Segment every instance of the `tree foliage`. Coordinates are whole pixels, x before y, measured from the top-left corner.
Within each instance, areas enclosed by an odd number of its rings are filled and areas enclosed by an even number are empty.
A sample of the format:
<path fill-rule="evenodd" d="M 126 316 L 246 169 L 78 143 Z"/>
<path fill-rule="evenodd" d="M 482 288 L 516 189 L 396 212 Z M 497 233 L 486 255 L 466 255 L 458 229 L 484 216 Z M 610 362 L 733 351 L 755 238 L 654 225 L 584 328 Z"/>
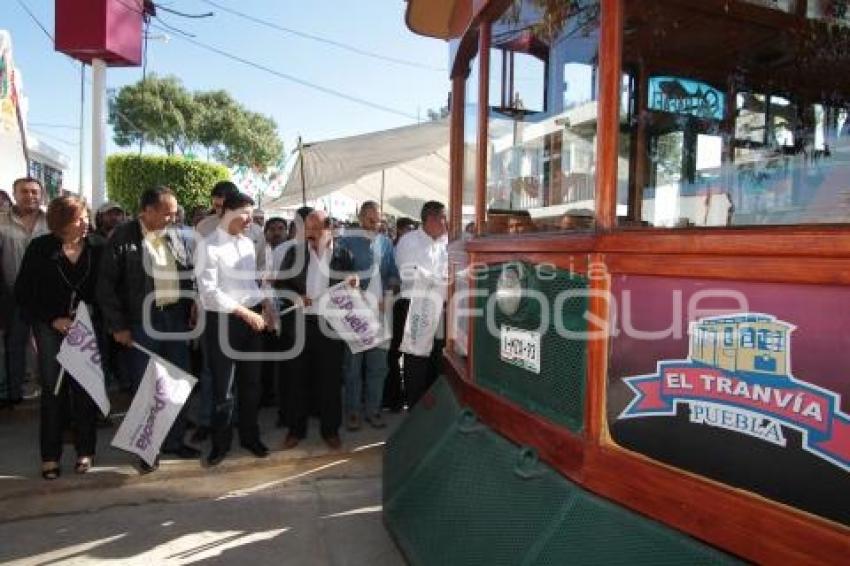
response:
<path fill-rule="evenodd" d="M 175 192 L 178 201 L 187 211 L 197 206 L 208 206 L 210 190 L 216 182 L 230 178 L 230 172 L 221 165 L 190 160 L 180 157 L 173 157 L 130 154 L 116 154 L 108 157 L 106 164 L 106 176 L 109 198 L 118 202 L 128 210 L 135 212 L 138 208 L 139 197 L 146 188 L 163 185 L 169 187 Z"/>
<path fill-rule="evenodd" d="M 177 78 L 151 75 L 143 81 L 121 88 L 109 111 L 116 144 L 123 147 L 135 144 L 141 140 L 164 149 L 170 156 L 178 152 L 184 155 L 194 147 L 204 147 L 207 155 L 231 167 L 249 167 L 260 172 L 278 162 L 283 152 L 283 145 L 277 134 L 277 125 L 273 119 L 246 109 L 223 90 L 192 93 L 186 90 Z"/>
<path fill-rule="evenodd" d="M 115 143 L 120 146 L 127 146 L 139 143 L 142 139 L 147 143 L 161 147 L 171 156 L 177 150 L 183 153 L 194 144 L 192 125 L 196 110 L 196 104 L 192 96 L 175 77 L 160 78 L 153 74 L 145 80 L 122 88 L 110 108 L 110 121 L 113 126 Z"/>

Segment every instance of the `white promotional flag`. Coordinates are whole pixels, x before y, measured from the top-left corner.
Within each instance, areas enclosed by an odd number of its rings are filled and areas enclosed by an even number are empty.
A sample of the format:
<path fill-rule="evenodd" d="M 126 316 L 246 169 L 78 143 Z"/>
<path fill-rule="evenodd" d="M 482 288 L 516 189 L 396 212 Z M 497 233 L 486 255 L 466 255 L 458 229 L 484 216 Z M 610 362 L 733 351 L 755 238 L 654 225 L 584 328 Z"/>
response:
<path fill-rule="evenodd" d="M 101 357 L 96 336 L 87 306 L 81 302 L 78 307 L 75 319 L 61 345 L 57 360 L 64 369 L 66 373 L 76 380 L 97 405 L 104 416 L 109 415 L 110 405 L 106 391 L 104 375 L 101 364 Z"/>
<path fill-rule="evenodd" d="M 417 269 L 415 282 L 410 294 L 410 304 L 402 339 L 399 349 L 402 352 L 417 356 L 425 357 L 429 356 L 433 348 L 434 338 L 439 328 L 443 306 L 445 284 L 443 280 Z"/>
<path fill-rule="evenodd" d="M 112 442 L 112 446 L 137 454 L 150 465 L 154 465 L 161 446 L 197 381 L 195 377 L 158 357 L 151 356 L 145 373 L 130 407 Z"/>
<path fill-rule="evenodd" d="M 348 345 L 352 352 L 356 354 L 376 347 L 388 339 L 386 332 L 378 318 L 376 310 L 366 300 L 358 287 L 353 288 L 346 281 L 329 288 L 318 301 L 318 309 L 331 326 Z"/>

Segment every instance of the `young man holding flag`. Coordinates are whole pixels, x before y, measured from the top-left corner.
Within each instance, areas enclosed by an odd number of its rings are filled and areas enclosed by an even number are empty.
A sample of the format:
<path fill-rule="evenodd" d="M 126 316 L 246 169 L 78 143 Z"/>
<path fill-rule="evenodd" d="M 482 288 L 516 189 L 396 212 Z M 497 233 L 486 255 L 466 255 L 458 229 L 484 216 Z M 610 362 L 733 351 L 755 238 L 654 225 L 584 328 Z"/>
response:
<path fill-rule="evenodd" d="M 117 343 L 125 347 L 125 362 L 136 390 L 149 367 L 149 352 L 186 372 L 189 365 L 188 336 L 194 290 L 191 244 L 185 234 L 173 226 L 177 203 L 174 193 L 164 186 L 145 190 L 140 199 L 140 212 L 137 219 L 117 227 L 104 250 L 97 290 L 97 297 L 107 328 Z M 199 458 L 200 451 L 184 443 L 185 419 L 182 410 L 170 430 L 162 448 L 162 453 L 186 459 Z M 143 472 L 153 471 L 157 466 L 143 460 L 140 465 Z M 155 336 L 160 333 L 173 335 L 169 337 Z"/>

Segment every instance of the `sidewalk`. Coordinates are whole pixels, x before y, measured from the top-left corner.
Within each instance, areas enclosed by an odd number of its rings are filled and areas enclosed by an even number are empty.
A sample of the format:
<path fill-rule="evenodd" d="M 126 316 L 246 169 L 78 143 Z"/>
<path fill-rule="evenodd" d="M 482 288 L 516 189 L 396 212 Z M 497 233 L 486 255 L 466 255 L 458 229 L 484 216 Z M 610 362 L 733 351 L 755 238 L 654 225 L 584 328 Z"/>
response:
<path fill-rule="evenodd" d="M 260 414 L 261 438 L 271 451 L 268 458 L 258 459 L 239 446 L 236 433 L 233 448 L 224 462 L 214 468 L 205 468 L 201 460 L 181 460 L 163 457 L 159 470 L 147 475 L 140 475 L 136 467 L 138 460 L 136 456 L 111 447 L 110 443 L 120 422 L 114 421 L 112 428 L 98 428 L 98 448 L 94 467 L 88 474 L 78 475 L 73 472 L 75 453 L 72 445 L 65 444 L 62 462 L 62 476 L 53 482 L 41 479 L 38 432 L 39 423 L 38 400 L 31 400 L 13 409 L 0 412 L 0 523 L 43 513 L 59 512 L 50 508 L 48 496 L 71 492 L 87 491 L 94 497 L 98 490 L 128 486 L 141 486 L 183 479 L 214 477 L 221 481 L 221 475 L 279 467 L 293 468 L 330 462 L 367 452 L 380 452 L 385 440 L 404 418 L 404 414 L 384 413 L 387 428 L 377 430 L 366 424 L 357 432 L 340 431 L 343 445 L 341 450 L 331 451 L 320 438 L 318 422 L 312 418 L 307 438 L 295 449 L 283 451 L 282 446 L 287 430 L 275 427 L 276 412 L 274 408 L 263 409 Z M 199 445 L 204 458 L 209 450 L 209 441 Z M 32 498 L 42 498 L 38 505 L 33 505 Z"/>

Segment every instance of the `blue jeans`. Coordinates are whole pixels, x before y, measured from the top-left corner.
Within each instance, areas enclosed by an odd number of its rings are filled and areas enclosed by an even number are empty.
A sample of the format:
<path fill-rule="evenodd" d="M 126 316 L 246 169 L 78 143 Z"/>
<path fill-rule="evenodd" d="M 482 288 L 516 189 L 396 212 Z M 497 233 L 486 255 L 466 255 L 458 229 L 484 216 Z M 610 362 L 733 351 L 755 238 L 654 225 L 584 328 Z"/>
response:
<path fill-rule="evenodd" d="M 346 346 L 344 363 L 345 395 L 345 414 L 359 414 L 363 405 L 363 391 L 362 387 L 365 379 L 366 390 L 365 395 L 365 415 L 371 415 L 380 412 L 385 380 L 388 372 L 387 357 L 387 350 L 379 347 L 355 354 Z"/>
<path fill-rule="evenodd" d="M 190 372 L 188 343 L 186 339 L 176 340 L 155 340 L 146 334 L 142 323 L 131 326 L 132 337 L 135 342 L 187 372 Z M 152 306 L 151 325 L 155 330 L 165 333 L 184 333 L 189 331 L 188 318 L 188 308 L 183 304 L 161 310 Z M 149 361 L 149 356 L 136 348 L 125 348 L 124 354 L 128 372 L 131 379 L 134 395 L 144 375 Z M 175 421 L 161 448 L 166 451 L 178 450 L 184 443 L 184 436 L 186 428 L 185 407 Z"/>

